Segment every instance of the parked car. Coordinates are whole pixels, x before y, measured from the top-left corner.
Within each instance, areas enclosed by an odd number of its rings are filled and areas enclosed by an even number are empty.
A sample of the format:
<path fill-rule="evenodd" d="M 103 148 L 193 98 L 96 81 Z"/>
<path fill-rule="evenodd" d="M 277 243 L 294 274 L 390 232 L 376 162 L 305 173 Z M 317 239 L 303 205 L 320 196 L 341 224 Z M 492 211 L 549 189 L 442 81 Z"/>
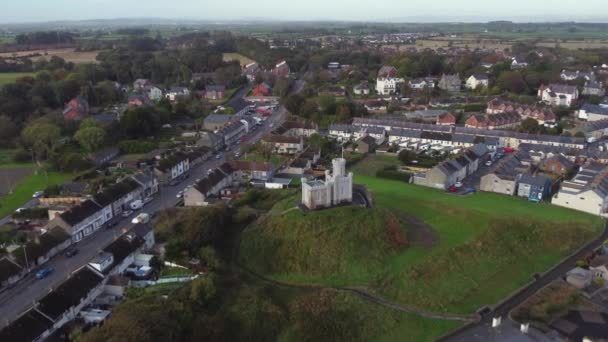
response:
<path fill-rule="evenodd" d="M 65 256 L 69 258 L 70 258 L 78 254 L 79 250 L 76 248 L 68 248 L 65 252 Z"/>
<path fill-rule="evenodd" d="M 217 154 L 215 158 L 217 159 L 221 159 L 222 155 L 221 154 Z"/>
<path fill-rule="evenodd" d="M 463 183 L 459 181 L 457 182 L 453 185 L 457 188 L 461 188 L 463 185 Z"/>
<path fill-rule="evenodd" d="M 43 196 L 44 196 L 44 191 L 37 191 L 31 196 L 34 198 L 39 198 Z"/>
<path fill-rule="evenodd" d="M 458 188 L 454 186 L 452 186 L 448 188 L 448 192 L 449 192 L 453 193 L 458 192 Z"/>
<path fill-rule="evenodd" d="M 484 164 L 487 166 L 491 166 L 492 165 L 492 161 L 490 160 L 489 160 Z"/>
<path fill-rule="evenodd" d="M 141 213 L 135 217 L 132 221 L 133 224 L 144 224 L 149 222 L 150 221 L 150 217 L 149 214 L 145 213 Z"/>
<path fill-rule="evenodd" d="M 36 272 L 36 279 L 43 279 L 45 278 L 53 272 L 55 270 L 51 267 L 45 267 Z"/>
<path fill-rule="evenodd" d="M 184 193 L 184 191 L 180 191 L 176 194 L 176 198 L 178 198 L 178 199 L 183 197 Z"/>
<path fill-rule="evenodd" d="M 27 210 L 26 208 L 21 207 L 17 209 L 16 208 L 15 213 L 19 213 L 23 212 Z"/>
<path fill-rule="evenodd" d="M 122 216 L 126 218 L 127 217 L 129 217 L 132 213 L 133 215 L 133 211 L 131 210 L 125 210 L 122 214 Z"/>

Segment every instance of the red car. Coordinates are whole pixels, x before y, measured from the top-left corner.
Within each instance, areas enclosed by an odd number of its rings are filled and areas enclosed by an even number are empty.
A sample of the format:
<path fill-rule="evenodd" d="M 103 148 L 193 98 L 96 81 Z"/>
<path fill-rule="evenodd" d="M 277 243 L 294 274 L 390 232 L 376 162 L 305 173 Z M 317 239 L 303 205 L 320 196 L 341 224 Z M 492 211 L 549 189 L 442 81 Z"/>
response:
<path fill-rule="evenodd" d="M 505 147 L 504 150 L 505 153 L 511 153 L 515 151 L 514 149 L 509 147 Z"/>
<path fill-rule="evenodd" d="M 448 188 L 448 192 L 453 193 L 458 192 L 458 188 L 456 186 L 452 186 Z"/>

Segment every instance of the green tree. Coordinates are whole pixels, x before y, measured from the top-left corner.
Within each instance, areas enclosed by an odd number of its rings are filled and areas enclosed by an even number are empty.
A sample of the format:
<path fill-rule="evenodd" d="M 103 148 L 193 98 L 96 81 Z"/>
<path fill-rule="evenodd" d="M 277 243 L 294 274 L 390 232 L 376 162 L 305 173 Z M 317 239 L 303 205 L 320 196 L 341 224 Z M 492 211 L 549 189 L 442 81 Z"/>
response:
<path fill-rule="evenodd" d="M 17 126 L 8 116 L 4 115 L 0 115 L 0 146 L 5 147 L 12 145 L 13 140 L 18 134 L 18 130 Z"/>
<path fill-rule="evenodd" d="M 417 155 L 416 154 L 414 151 L 403 149 L 405 150 L 400 151 L 398 157 L 399 160 L 404 164 L 408 164 L 415 160 L 416 160 Z"/>
<path fill-rule="evenodd" d="M 28 147 L 32 148 L 38 159 L 46 159 L 51 151 L 55 148 L 58 141 L 61 136 L 61 131 L 59 127 L 53 124 L 44 122 L 33 122 L 22 131 L 22 142 Z"/>
<path fill-rule="evenodd" d="M 537 133 L 540 131 L 540 127 L 538 121 L 532 118 L 526 118 L 521 122 L 520 126 L 520 130 L 521 132 L 530 133 Z"/>
<path fill-rule="evenodd" d="M 199 257 L 202 262 L 211 270 L 216 270 L 222 267 L 222 260 L 218 257 L 214 248 L 210 246 L 202 247 L 199 253 Z"/>
<path fill-rule="evenodd" d="M 515 71 L 506 71 L 501 73 L 496 82 L 496 86 L 500 88 L 500 89 L 504 91 L 508 91 L 520 94 L 527 92 L 527 86 L 520 73 Z"/>
<path fill-rule="evenodd" d="M 85 127 L 80 129 L 75 133 L 74 137 L 80 145 L 89 151 L 95 151 L 104 144 L 105 136 L 105 132 L 102 128 L 94 127 Z"/>
<path fill-rule="evenodd" d="M 200 277 L 192 281 L 191 285 L 190 298 L 193 301 L 200 303 L 205 303 L 215 298 L 217 291 L 215 283 L 215 275 L 212 273 L 208 273 L 206 276 Z"/>

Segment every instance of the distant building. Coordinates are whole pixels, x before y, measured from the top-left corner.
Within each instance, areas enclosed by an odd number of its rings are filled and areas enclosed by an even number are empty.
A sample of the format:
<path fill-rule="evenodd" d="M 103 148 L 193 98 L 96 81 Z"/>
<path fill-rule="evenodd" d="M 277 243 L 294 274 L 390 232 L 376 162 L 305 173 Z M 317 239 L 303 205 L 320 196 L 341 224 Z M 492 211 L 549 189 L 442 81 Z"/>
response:
<path fill-rule="evenodd" d="M 602 83 L 603 82 L 591 81 L 586 81 L 582 92 L 582 95 L 593 96 L 597 96 L 601 97 L 605 96 L 606 92 Z"/>
<path fill-rule="evenodd" d="M 209 114 L 203 121 L 204 128 L 211 131 L 215 131 L 221 129 L 229 123 L 234 121 L 238 121 L 238 117 L 234 115 L 228 114 Z"/>
<path fill-rule="evenodd" d="M 449 112 L 442 115 L 439 115 L 436 120 L 436 124 L 439 125 L 447 125 L 452 126 L 456 124 L 457 119 L 455 115 Z"/>
<path fill-rule="evenodd" d="M 333 170 L 332 174 L 328 169 L 325 173 L 325 181 L 317 180 L 312 180 L 302 179 L 302 204 L 310 209 L 328 208 L 343 203 L 348 203 L 352 202 L 352 183 L 353 173 L 346 173 L 346 160 L 342 158 L 337 158 L 332 160 Z"/>
<path fill-rule="evenodd" d="M 477 89 L 478 87 L 482 87 L 487 88 L 489 85 L 489 79 L 488 75 L 484 74 L 475 74 L 477 75 L 472 75 L 467 79 L 466 84 L 466 88 L 471 89 Z"/>
<path fill-rule="evenodd" d="M 171 101 L 175 101 L 179 98 L 182 97 L 186 97 L 190 96 L 190 91 L 188 88 L 179 86 L 172 86 L 166 94 L 165 97 Z"/>
<path fill-rule="evenodd" d="M 80 120 L 89 113 L 89 106 L 87 101 L 82 97 L 76 97 L 68 102 L 65 106 L 63 112 L 63 116 L 65 120 Z"/>
<path fill-rule="evenodd" d="M 576 86 L 565 85 L 561 84 L 551 84 L 547 86 L 543 85 L 542 84 L 538 91 L 538 97 L 545 103 L 552 106 L 570 106 L 578 99 L 579 95 L 578 90 Z"/>
<path fill-rule="evenodd" d="M 252 90 L 252 95 L 256 97 L 262 97 L 269 96 L 272 94 L 272 90 L 271 86 L 266 83 L 262 83 L 255 86 Z"/>
<path fill-rule="evenodd" d="M 376 90 L 379 95 L 389 95 L 394 94 L 400 92 L 400 86 L 405 82 L 403 78 L 389 77 L 379 77 L 376 81 Z"/>
<path fill-rule="evenodd" d="M 604 120 L 608 119 L 608 106 L 596 105 L 585 103 L 577 112 L 578 118 L 582 120 L 593 121 L 597 121 Z"/>
<path fill-rule="evenodd" d="M 462 82 L 460 78 L 459 74 L 449 75 L 445 75 L 444 73 L 438 83 L 438 88 L 449 92 L 459 92 L 461 88 Z"/>
<path fill-rule="evenodd" d="M 551 180 L 545 176 L 539 175 L 522 174 L 518 181 L 517 192 L 517 196 L 526 198 L 532 202 L 540 202 L 551 195 Z"/>
<path fill-rule="evenodd" d="M 358 84 L 353 87 L 353 93 L 356 95 L 369 95 L 370 91 L 370 87 L 368 82 L 366 81 Z"/>
<path fill-rule="evenodd" d="M 221 99 L 225 97 L 226 86 L 222 85 L 209 85 L 205 87 L 205 97 L 206 99 L 215 100 Z"/>
<path fill-rule="evenodd" d="M 246 76 L 246 77 L 249 82 L 253 82 L 258 74 L 262 71 L 258 63 L 254 62 L 247 64 L 243 67 L 242 74 L 242 75 Z"/>
<path fill-rule="evenodd" d="M 159 100 L 163 98 L 163 90 L 158 87 L 152 85 L 150 86 L 146 86 L 144 89 L 144 94 L 151 100 L 155 101 Z"/>
<path fill-rule="evenodd" d="M 276 77 L 288 77 L 290 73 L 290 69 L 289 66 L 286 61 L 283 60 L 275 65 L 275 66 L 271 71 L 272 75 Z"/>

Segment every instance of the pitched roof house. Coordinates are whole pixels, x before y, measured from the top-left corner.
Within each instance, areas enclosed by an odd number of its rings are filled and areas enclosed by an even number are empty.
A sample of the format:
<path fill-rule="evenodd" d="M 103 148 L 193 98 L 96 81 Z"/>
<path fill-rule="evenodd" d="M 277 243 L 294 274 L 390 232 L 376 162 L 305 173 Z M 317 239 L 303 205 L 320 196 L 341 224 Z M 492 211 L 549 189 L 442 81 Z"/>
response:
<path fill-rule="evenodd" d="M 68 102 L 64 107 L 63 116 L 65 120 L 81 120 L 84 116 L 88 114 L 89 110 L 89 105 L 87 101 L 82 97 L 76 97 Z"/>

